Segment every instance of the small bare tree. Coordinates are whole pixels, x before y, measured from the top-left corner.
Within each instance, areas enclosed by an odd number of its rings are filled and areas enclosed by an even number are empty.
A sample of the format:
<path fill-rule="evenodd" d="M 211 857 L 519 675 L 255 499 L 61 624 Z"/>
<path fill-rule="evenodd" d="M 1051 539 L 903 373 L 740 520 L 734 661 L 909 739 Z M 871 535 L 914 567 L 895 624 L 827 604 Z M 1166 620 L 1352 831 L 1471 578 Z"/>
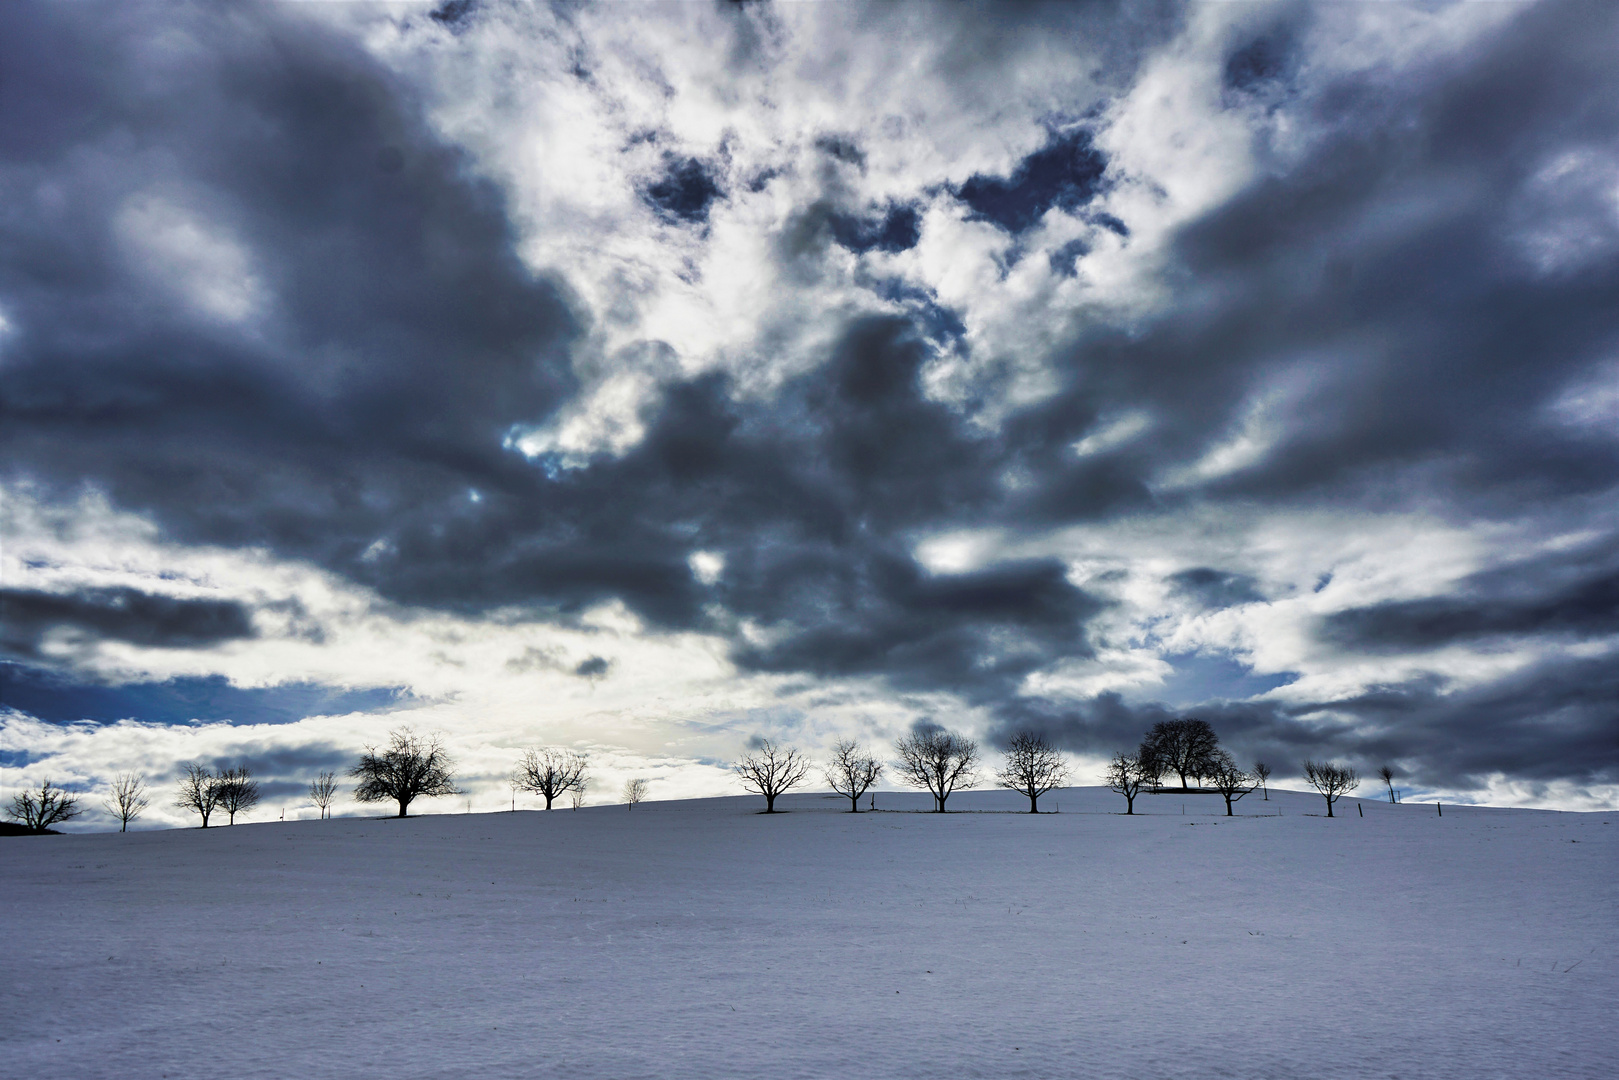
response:
<path fill-rule="evenodd" d="M 1253 770 L 1254 776 L 1258 779 L 1263 795 L 1264 801 L 1268 801 L 1268 780 L 1272 772 L 1271 768 L 1263 762 L 1256 761 Z"/>
<path fill-rule="evenodd" d="M 218 778 L 208 768 L 198 763 L 192 762 L 183 764 L 175 806 L 198 813 L 201 819 L 201 828 L 209 827 L 209 820 L 219 801 Z"/>
<path fill-rule="evenodd" d="M 132 773 L 121 773 L 114 778 L 108 795 L 103 804 L 106 810 L 121 822 L 121 831 L 126 832 L 129 823 L 139 817 L 149 804 L 144 779 Z"/>
<path fill-rule="evenodd" d="M 44 833 L 53 825 L 71 820 L 82 813 L 77 796 L 55 786 L 47 778 L 36 792 L 26 789 L 14 796 L 8 809 L 8 816 L 34 832 Z"/>
<path fill-rule="evenodd" d="M 355 798 L 362 802 L 397 801 L 399 818 L 407 817 L 408 805 L 417 798 L 461 794 L 453 779 L 454 762 L 445 749 L 438 734 L 420 736 L 408 727 L 390 732 L 390 746 L 381 752 L 368 745 L 359 764 L 350 770 L 350 775 L 361 780 L 355 790 Z"/>
<path fill-rule="evenodd" d="M 586 782 L 582 781 L 572 789 L 571 798 L 571 806 L 573 810 L 579 810 L 584 804 L 586 796 Z"/>
<path fill-rule="evenodd" d="M 311 800 L 317 807 L 323 820 L 329 817 L 330 808 L 336 797 L 337 781 L 336 774 L 329 771 L 321 771 L 315 780 L 311 781 L 309 792 Z"/>
<path fill-rule="evenodd" d="M 233 825 L 235 816 L 239 813 L 244 813 L 256 806 L 260 800 L 260 790 L 257 781 L 253 780 L 249 769 L 244 766 L 223 770 L 216 779 L 218 808 L 228 814 L 228 823 Z"/>
<path fill-rule="evenodd" d="M 1394 771 L 1390 766 L 1385 764 L 1379 768 L 1378 773 L 1379 778 L 1384 782 L 1388 790 L 1390 804 L 1397 802 L 1395 791 L 1392 786 L 1392 782 L 1396 775 Z"/>
<path fill-rule="evenodd" d="M 554 747 L 527 750 L 513 775 L 513 782 L 519 789 L 542 795 L 545 800 L 545 809 L 550 810 L 555 798 L 584 784 L 588 779 L 586 772 L 587 760 L 583 755 Z"/>
<path fill-rule="evenodd" d="M 976 768 L 978 756 L 977 743 L 944 729 L 935 727 L 917 731 L 896 741 L 895 748 L 899 758 L 897 765 L 903 780 L 910 785 L 928 790 L 935 800 L 935 812 L 944 813 L 946 801 L 955 790 L 971 788 L 977 784 Z"/>
<path fill-rule="evenodd" d="M 1222 749 L 1216 751 L 1209 763 L 1207 774 L 1215 789 L 1224 797 L 1228 816 L 1234 816 L 1233 804 L 1259 786 L 1259 778 L 1239 767 L 1231 754 Z"/>
<path fill-rule="evenodd" d="M 794 747 L 777 747 L 769 741 L 761 739 L 754 750 L 735 763 L 733 767 L 745 790 L 765 796 L 767 805 L 764 813 L 775 813 L 774 800 L 803 781 L 813 763 Z"/>
<path fill-rule="evenodd" d="M 1006 765 L 997 774 L 998 783 L 1029 798 L 1031 803 L 1030 814 L 1038 813 L 1037 802 L 1039 796 L 1059 787 L 1067 777 L 1067 767 L 1060 753 L 1049 745 L 1044 735 L 1030 732 L 1020 732 L 1013 735 L 1006 749 Z"/>
<path fill-rule="evenodd" d="M 635 778 L 625 782 L 622 792 L 623 797 L 629 809 L 633 811 L 634 806 L 645 799 L 649 786 L 649 780 L 642 778 Z"/>
<path fill-rule="evenodd" d="M 1304 772 L 1306 779 L 1325 797 L 1328 807 L 1328 817 L 1334 817 L 1333 809 L 1334 803 L 1344 794 L 1355 789 L 1359 783 L 1358 775 L 1353 768 L 1332 763 L 1317 763 L 1306 759 L 1304 763 Z"/>
<path fill-rule="evenodd" d="M 834 791 L 851 799 L 851 812 L 858 813 L 858 800 L 880 776 L 884 766 L 868 754 L 857 741 L 847 740 L 836 743 L 825 771 L 825 777 Z"/>
<path fill-rule="evenodd" d="M 1133 802 L 1144 786 L 1152 782 L 1153 778 L 1136 755 L 1129 755 L 1121 752 L 1114 755 L 1104 775 L 1104 781 L 1108 789 L 1124 796 L 1127 800 L 1127 815 L 1133 815 Z"/>

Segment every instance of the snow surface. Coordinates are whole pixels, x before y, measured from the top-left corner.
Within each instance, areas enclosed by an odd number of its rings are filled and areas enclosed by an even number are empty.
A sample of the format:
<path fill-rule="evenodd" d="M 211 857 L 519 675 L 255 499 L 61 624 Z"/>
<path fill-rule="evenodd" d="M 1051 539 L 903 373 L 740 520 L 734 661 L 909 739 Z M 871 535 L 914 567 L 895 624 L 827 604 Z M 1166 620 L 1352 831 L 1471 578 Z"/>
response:
<path fill-rule="evenodd" d="M 1236 820 L 1217 816 L 1217 797 L 1143 796 L 1144 816 L 1122 817 L 1122 799 L 1097 789 L 1070 789 L 1045 797 L 1052 814 L 892 812 L 926 806 L 925 796 L 879 793 L 877 814 L 848 815 L 831 796 L 791 795 L 786 815 L 757 815 L 763 800 L 738 798 L 538 812 L 251 824 L 225 828 L 0 839 L 0 1075 L 141 1078 L 852 1077 L 1611 1077 L 1619 996 L 1618 815 L 1453 807 L 1342 802 L 1333 821 L 1313 794 L 1250 795 Z M 1014 810 L 1011 792 L 966 792 L 951 798 L 952 810 Z"/>

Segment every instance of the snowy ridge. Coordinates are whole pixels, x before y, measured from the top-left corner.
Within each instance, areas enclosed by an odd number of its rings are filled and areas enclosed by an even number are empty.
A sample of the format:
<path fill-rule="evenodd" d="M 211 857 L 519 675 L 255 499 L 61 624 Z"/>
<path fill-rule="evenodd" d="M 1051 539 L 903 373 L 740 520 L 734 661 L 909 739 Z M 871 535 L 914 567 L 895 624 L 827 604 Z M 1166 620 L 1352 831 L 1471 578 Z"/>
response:
<path fill-rule="evenodd" d="M 878 792 L 879 813 L 853 815 L 819 792 L 782 798 L 787 814 L 760 816 L 761 799 L 741 797 L 552 811 L 248 824 L 229 828 L 8 839 L 0 844 L 0 1040 L 5 1074 L 93 1077 L 964 1077 L 1602 1077 L 1610 1066 L 1619 930 L 1613 917 L 1616 815 L 1429 805 L 1342 801 L 1330 822 L 1318 795 L 1279 791 L 1247 797 L 1230 820 L 1216 797 L 1141 796 L 1137 818 L 1122 817 L 1123 799 L 1100 789 L 1064 789 L 1041 800 L 1058 814 L 1023 815 L 1015 792 L 973 791 L 951 797 L 950 809 L 1004 812 L 925 814 L 926 794 Z"/>

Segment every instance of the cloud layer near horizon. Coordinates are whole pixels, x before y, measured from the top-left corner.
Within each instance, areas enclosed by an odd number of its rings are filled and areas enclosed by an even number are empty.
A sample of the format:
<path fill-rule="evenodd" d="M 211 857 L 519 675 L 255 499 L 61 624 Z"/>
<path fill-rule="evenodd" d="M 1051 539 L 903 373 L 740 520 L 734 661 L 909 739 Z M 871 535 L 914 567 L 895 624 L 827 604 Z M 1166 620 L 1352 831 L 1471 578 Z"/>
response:
<path fill-rule="evenodd" d="M 1131 745 L 1154 718 L 1203 715 L 1237 751 L 1291 773 L 1307 754 L 1398 767 L 1410 788 L 1545 805 L 1610 806 L 1619 798 L 1619 521 L 1619 95 L 1611 69 L 1619 18 L 1609 6 L 820 6 L 173 8 L 163 12 L 15 4 L 1 12 L 0 431 L 5 463 L 4 743 L 8 764 L 91 788 L 135 764 L 163 776 L 178 759 L 251 758 L 293 802 L 306 773 L 405 721 L 445 729 L 488 799 L 518 745 L 558 741 L 593 748 L 603 786 L 651 769 L 671 795 L 724 791 L 723 762 L 756 733 L 817 746 L 850 734 L 881 742 L 919 720 L 955 725 L 991 741 L 1033 726 L 1087 759 Z"/>

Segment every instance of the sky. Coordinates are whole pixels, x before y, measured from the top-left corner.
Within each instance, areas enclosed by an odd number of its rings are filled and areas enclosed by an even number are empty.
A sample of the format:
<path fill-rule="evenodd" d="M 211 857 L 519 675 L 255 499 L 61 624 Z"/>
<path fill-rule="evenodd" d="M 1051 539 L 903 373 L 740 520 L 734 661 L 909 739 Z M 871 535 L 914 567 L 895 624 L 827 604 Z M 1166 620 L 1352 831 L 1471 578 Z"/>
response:
<path fill-rule="evenodd" d="M 154 788 L 146 826 L 186 822 L 169 801 L 180 762 L 249 766 L 264 783 L 263 815 L 312 816 L 306 785 L 402 727 L 443 734 L 467 793 L 422 809 L 500 809 L 523 747 L 561 745 L 591 756 L 590 802 L 613 802 L 624 778 L 651 778 L 651 799 L 737 793 L 729 763 L 761 738 L 823 754 L 846 737 L 878 751 L 918 725 L 944 725 L 993 750 L 1016 731 L 1039 731 L 1068 753 L 1080 784 L 1160 718 L 1205 718 L 1237 756 L 1296 784 L 1306 757 L 1395 770 L 1406 796 L 1586 810 L 1619 806 L 1619 8 L 1609 4 L 494 4 L 0 4 L 0 799 L 48 777 L 94 806 L 116 773 L 139 772 Z"/>

